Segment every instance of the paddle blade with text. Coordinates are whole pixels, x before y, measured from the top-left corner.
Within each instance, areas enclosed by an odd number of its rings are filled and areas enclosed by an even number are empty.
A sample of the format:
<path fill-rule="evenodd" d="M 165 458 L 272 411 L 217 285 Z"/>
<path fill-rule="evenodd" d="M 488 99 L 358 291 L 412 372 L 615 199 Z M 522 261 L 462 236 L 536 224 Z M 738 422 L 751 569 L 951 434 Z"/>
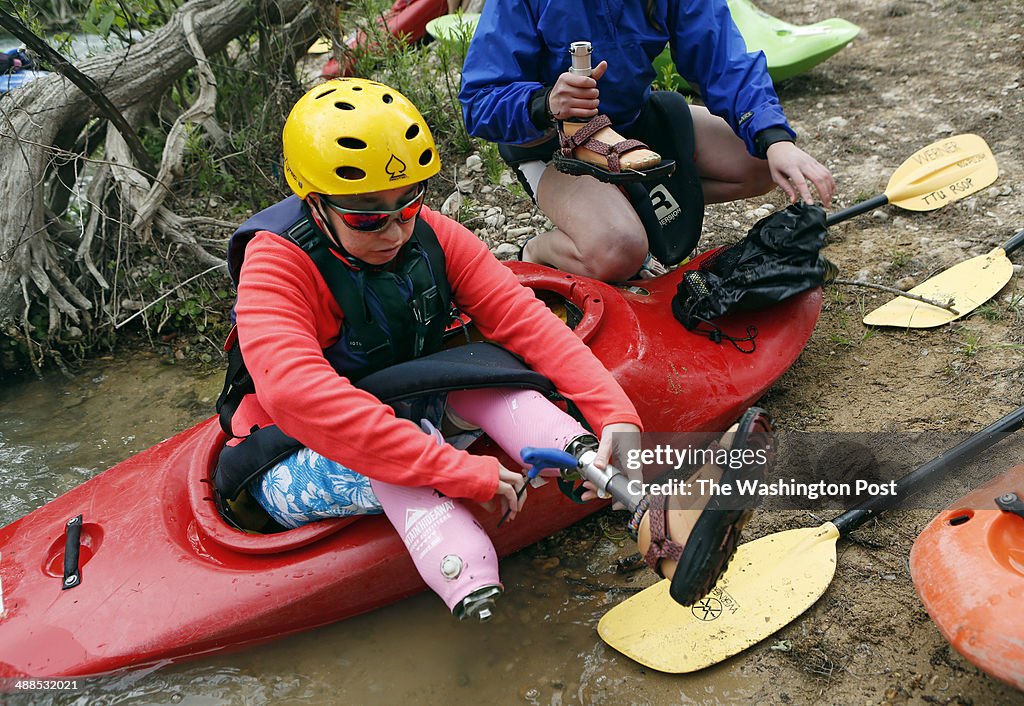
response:
<path fill-rule="evenodd" d="M 959 200 L 988 186 L 994 182 L 998 174 L 996 161 L 988 145 L 980 136 L 972 134 L 960 134 L 934 143 L 914 153 L 892 174 L 885 191 L 889 203 L 911 211 L 930 211 L 939 208 L 949 202 Z"/>

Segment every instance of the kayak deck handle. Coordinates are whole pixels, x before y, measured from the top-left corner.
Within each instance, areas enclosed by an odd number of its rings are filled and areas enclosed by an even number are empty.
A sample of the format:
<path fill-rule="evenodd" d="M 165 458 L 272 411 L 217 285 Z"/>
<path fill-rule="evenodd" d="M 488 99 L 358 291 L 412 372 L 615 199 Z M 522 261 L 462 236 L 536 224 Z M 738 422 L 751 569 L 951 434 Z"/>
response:
<path fill-rule="evenodd" d="M 81 574 L 79 566 L 81 532 L 83 523 L 83 516 L 79 514 L 67 522 L 65 528 L 65 542 L 62 590 L 66 590 L 81 585 Z"/>

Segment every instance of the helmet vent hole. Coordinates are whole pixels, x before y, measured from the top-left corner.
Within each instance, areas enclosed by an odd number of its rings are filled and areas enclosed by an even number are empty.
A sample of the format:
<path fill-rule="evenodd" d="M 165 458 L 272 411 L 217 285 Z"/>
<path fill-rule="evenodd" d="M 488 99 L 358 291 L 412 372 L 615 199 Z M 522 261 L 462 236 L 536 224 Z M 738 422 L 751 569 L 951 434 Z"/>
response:
<path fill-rule="evenodd" d="M 367 177 L 366 172 L 356 167 L 338 167 L 335 171 L 338 177 L 344 180 L 351 181 L 358 181 Z"/>
<path fill-rule="evenodd" d="M 357 91 L 361 91 L 363 90 L 361 86 L 354 86 L 350 88 L 352 89 L 350 90 Z"/>
<path fill-rule="evenodd" d="M 407 130 L 405 134 L 406 139 L 410 141 L 414 139 L 420 132 L 419 126 L 413 123 Z"/>
<path fill-rule="evenodd" d="M 349 149 L 358 150 L 366 149 L 368 145 L 363 141 L 356 138 L 348 137 L 342 137 L 337 140 L 337 142 L 341 147 Z"/>
<path fill-rule="evenodd" d="M 421 166 L 426 166 L 432 161 L 433 157 L 433 151 L 430 149 L 425 149 L 421 154 L 418 161 Z"/>
<path fill-rule="evenodd" d="M 341 110 L 354 110 L 355 106 L 350 103 L 342 101 L 335 102 L 335 107 Z"/>
<path fill-rule="evenodd" d="M 317 100 L 324 98 L 324 97 L 329 95 L 334 92 L 335 92 L 336 88 L 330 88 L 330 89 L 319 94 L 316 97 Z"/>
<path fill-rule="evenodd" d="M 382 100 L 385 104 L 389 104 L 392 103 L 394 99 L 392 95 L 390 94 L 385 94 L 382 96 Z"/>

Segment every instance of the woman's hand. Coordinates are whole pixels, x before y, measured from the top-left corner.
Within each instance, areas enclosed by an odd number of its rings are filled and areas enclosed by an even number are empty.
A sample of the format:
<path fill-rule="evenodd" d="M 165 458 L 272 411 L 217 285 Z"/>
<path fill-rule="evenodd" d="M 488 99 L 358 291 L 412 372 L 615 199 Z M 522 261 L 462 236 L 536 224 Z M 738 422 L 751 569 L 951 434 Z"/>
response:
<path fill-rule="evenodd" d="M 567 71 L 560 75 L 548 95 L 548 109 L 556 120 L 566 120 L 570 118 L 590 118 L 598 114 L 599 92 L 596 81 L 602 77 L 607 68 L 607 61 L 602 61 L 593 69 L 590 77 L 574 74 Z"/>
<path fill-rule="evenodd" d="M 526 502 L 526 478 L 521 472 L 509 470 L 499 464 L 499 477 L 498 486 L 494 498 L 500 498 L 502 514 L 508 511 L 507 521 L 511 521 Z M 483 504 L 490 509 L 491 500 Z M 518 496 L 521 489 L 522 495 Z"/>
<path fill-rule="evenodd" d="M 629 460 L 632 451 L 640 448 L 640 430 L 636 425 L 625 423 L 616 423 L 605 426 L 602 432 L 596 457 L 593 463 L 598 469 L 605 469 L 609 463 L 632 480 L 643 481 L 642 470 L 638 468 L 630 468 Z M 584 500 L 590 500 L 598 497 L 596 490 L 591 483 L 583 483 L 588 488 L 580 498 Z M 617 510 L 625 509 L 621 503 L 615 502 L 611 508 Z"/>
<path fill-rule="evenodd" d="M 789 197 L 791 203 L 795 203 L 798 196 L 807 204 L 814 203 L 807 181 L 813 183 L 824 206 L 830 209 L 835 187 L 833 178 L 828 169 L 793 143 L 786 141 L 772 143 L 768 148 L 766 154 L 772 178 Z"/>

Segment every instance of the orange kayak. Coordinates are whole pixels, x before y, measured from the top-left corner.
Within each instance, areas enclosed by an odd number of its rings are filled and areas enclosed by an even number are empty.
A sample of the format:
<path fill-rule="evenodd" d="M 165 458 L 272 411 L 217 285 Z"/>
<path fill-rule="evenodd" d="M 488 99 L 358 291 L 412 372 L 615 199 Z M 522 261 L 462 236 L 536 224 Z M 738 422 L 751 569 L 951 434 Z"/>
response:
<path fill-rule="evenodd" d="M 1013 468 L 958 500 L 934 518 L 915 541 L 910 560 L 913 582 L 930 616 L 945 637 L 963 656 L 988 674 L 1024 690 L 1024 464 Z"/>

